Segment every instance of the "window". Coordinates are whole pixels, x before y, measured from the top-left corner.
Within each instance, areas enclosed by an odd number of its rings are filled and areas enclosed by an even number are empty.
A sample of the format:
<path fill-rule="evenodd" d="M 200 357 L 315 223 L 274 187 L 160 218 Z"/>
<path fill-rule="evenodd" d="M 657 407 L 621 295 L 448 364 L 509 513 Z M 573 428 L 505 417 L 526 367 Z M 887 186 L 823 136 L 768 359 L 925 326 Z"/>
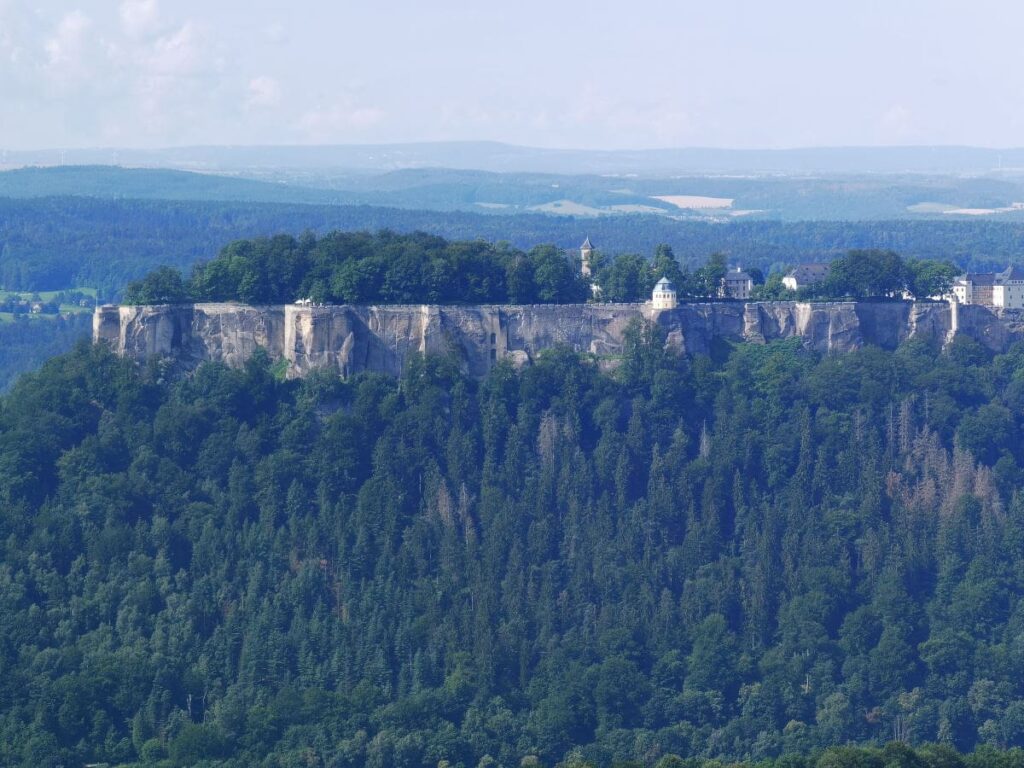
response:
<path fill-rule="evenodd" d="M 490 342 L 493 346 L 496 342 L 496 334 L 492 332 L 490 335 Z"/>

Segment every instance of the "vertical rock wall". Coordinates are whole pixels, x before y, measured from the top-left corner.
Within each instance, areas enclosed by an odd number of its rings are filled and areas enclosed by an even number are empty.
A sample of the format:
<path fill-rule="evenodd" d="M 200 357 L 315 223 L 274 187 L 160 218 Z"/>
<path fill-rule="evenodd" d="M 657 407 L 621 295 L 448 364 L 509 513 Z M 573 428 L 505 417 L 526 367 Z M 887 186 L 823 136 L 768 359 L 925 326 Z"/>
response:
<path fill-rule="evenodd" d="M 190 369 L 208 359 L 238 367 L 261 347 L 275 360 L 287 360 L 289 375 L 301 376 L 318 367 L 330 367 L 347 376 L 367 369 L 398 375 L 410 355 L 419 353 L 454 354 L 471 375 L 482 376 L 498 361 L 508 358 L 522 364 L 546 349 L 560 344 L 596 356 L 611 366 L 622 353 L 626 327 L 636 318 L 650 319 L 665 328 L 668 345 L 681 352 L 696 354 L 709 353 L 716 339 L 759 343 L 799 336 L 807 347 L 823 353 L 848 351 L 870 344 L 891 349 L 912 336 L 943 345 L 953 336 L 950 306 L 942 303 L 882 302 L 710 302 L 684 304 L 672 310 L 655 311 L 647 304 L 597 304 L 516 306 L 252 306 L 229 304 L 99 307 L 94 317 L 94 340 L 109 343 L 118 353 L 139 360 L 155 356 L 170 358 L 183 369 Z M 959 331 L 998 351 L 1024 336 L 1024 313 L 996 313 L 979 306 L 961 306 L 958 318 Z"/>

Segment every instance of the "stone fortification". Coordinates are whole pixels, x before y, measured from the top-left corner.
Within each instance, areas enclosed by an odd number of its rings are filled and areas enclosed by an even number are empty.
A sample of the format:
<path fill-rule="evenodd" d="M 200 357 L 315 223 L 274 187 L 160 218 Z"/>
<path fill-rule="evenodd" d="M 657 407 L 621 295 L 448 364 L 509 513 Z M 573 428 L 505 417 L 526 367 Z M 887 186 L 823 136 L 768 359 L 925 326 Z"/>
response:
<path fill-rule="evenodd" d="M 595 355 L 612 365 L 622 352 L 625 329 L 633 318 L 649 319 L 665 328 L 668 345 L 682 353 L 708 353 L 716 339 L 761 343 L 798 336 L 807 347 L 822 352 L 846 352 L 869 344 L 891 349 L 910 337 L 919 337 L 943 345 L 958 331 L 997 351 L 1024 337 L 1024 313 L 969 305 L 952 308 L 946 303 L 883 302 L 709 302 L 683 304 L 671 310 L 653 310 L 649 304 L 610 304 L 499 306 L 250 306 L 230 303 L 150 306 L 107 306 L 96 309 L 93 340 L 109 343 L 117 353 L 139 360 L 155 356 L 169 358 L 179 367 L 188 370 L 206 360 L 239 366 L 261 347 L 275 360 L 287 360 L 289 375 L 300 376 L 325 365 L 347 376 L 365 370 L 399 374 L 407 357 L 416 353 L 454 353 L 472 375 L 482 376 L 498 361 L 507 358 L 522 365 L 545 349 L 560 344 Z"/>

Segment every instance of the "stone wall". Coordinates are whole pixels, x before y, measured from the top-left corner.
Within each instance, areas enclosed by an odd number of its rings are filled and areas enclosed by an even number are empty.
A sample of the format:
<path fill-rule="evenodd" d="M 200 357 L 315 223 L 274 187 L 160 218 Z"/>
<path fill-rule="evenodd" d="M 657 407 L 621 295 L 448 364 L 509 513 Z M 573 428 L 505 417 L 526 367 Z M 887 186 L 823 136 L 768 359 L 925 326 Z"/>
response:
<path fill-rule="evenodd" d="M 496 361 L 508 358 L 523 365 L 545 349 L 558 345 L 593 354 L 611 366 L 622 353 L 625 329 L 633 318 L 651 319 L 665 329 L 669 346 L 683 353 L 708 353 L 716 339 L 761 343 L 798 336 L 807 347 L 823 353 L 846 352 L 870 344 L 890 349 L 914 336 L 942 345 L 951 341 L 955 329 L 997 351 L 1024 337 L 1024 312 L 997 312 L 975 305 L 959 306 L 954 329 L 950 306 L 944 303 L 882 302 L 725 302 L 685 303 L 672 310 L 654 310 L 647 304 L 599 304 L 508 306 L 252 306 L 225 303 L 217 304 L 99 307 L 94 318 L 94 340 L 107 342 L 120 354 L 141 360 L 154 356 L 169 358 L 186 371 L 209 359 L 238 367 L 261 347 L 275 360 L 287 359 L 289 375 L 300 376 L 325 365 L 347 376 L 366 369 L 398 375 L 411 354 L 453 352 L 472 375 L 483 376 Z"/>

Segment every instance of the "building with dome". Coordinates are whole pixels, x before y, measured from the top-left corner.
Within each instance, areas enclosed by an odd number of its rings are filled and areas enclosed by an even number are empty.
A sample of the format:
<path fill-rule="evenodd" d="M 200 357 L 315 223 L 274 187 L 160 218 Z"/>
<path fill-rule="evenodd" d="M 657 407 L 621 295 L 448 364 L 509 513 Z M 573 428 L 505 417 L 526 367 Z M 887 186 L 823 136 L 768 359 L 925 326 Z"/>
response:
<path fill-rule="evenodd" d="M 655 286 L 652 293 L 652 307 L 656 310 L 673 309 L 677 307 L 677 293 L 673 284 L 668 278 L 662 277 Z"/>

